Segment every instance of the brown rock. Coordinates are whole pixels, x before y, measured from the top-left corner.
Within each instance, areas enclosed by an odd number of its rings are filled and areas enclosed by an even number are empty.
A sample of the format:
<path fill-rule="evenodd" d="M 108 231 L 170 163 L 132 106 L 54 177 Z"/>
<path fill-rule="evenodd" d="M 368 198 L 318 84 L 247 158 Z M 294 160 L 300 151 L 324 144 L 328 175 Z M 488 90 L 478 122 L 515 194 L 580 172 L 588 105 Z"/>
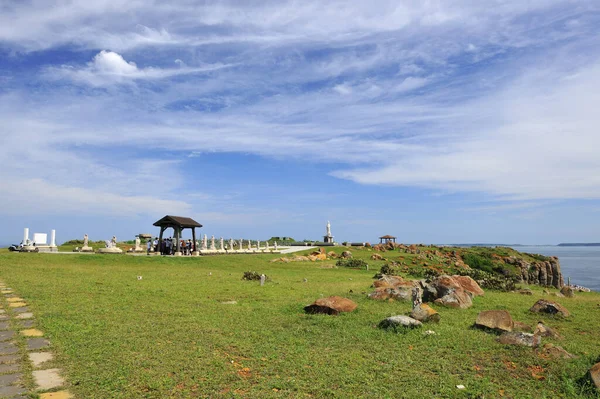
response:
<path fill-rule="evenodd" d="M 446 275 L 437 277 L 424 287 L 424 301 L 432 301 L 449 307 L 462 308 L 462 309 L 472 307 L 472 294 L 464 289 L 457 280 L 450 276 Z"/>
<path fill-rule="evenodd" d="M 541 343 L 541 337 L 536 335 L 520 332 L 516 332 L 505 332 L 497 339 L 501 344 L 510 345 L 516 345 L 534 347 L 538 347 Z"/>
<path fill-rule="evenodd" d="M 463 276 L 455 275 L 451 277 L 466 291 L 469 292 L 474 296 L 483 296 L 484 292 L 475 280 L 468 276 Z"/>
<path fill-rule="evenodd" d="M 434 302 L 440 304 L 444 306 L 456 308 L 464 309 L 468 308 L 472 306 L 472 299 L 470 294 L 461 289 L 457 289 L 447 294 L 442 297 L 435 300 Z"/>
<path fill-rule="evenodd" d="M 344 259 L 351 258 L 352 258 L 352 253 L 349 251 L 343 251 L 341 255 L 339 256 L 342 258 L 346 258 Z"/>
<path fill-rule="evenodd" d="M 600 362 L 598 363 L 597 363 L 589 370 L 589 374 L 592 381 L 598 391 L 600 391 Z"/>
<path fill-rule="evenodd" d="M 509 312 L 504 310 L 490 310 L 486 311 L 483 311 L 479 313 L 475 322 L 475 325 L 479 327 L 484 327 L 486 328 L 509 332 L 513 330 L 514 323 L 511 316 Z"/>
<path fill-rule="evenodd" d="M 373 246 L 373 250 L 380 252 L 385 252 L 386 250 L 384 245 L 382 244 L 377 244 Z"/>
<path fill-rule="evenodd" d="M 330 297 L 317 299 L 313 304 L 309 305 L 304 308 L 305 312 L 311 314 L 322 314 L 337 315 L 341 312 L 351 312 L 355 310 L 357 306 L 357 304 L 349 299 L 337 296 L 332 296 Z"/>
<path fill-rule="evenodd" d="M 334 259 L 338 257 L 336 253 L 333 251 L 331 251 L 326 255 L 330 258 Z"/>
<path fill-rule="evenodd" d="M 570 316 L 570 312 L 565 308 L 561 305 L 556 302 L 544 299 L 539 299 L 530 309 L 531 312 L 538 312 L 547 313 L 553 315 L 557 314 L 561 316 L 566 317 Z"/>
<path fill-rule="evenodd" d="M 568 298 L 573 298 L 575 295 L 575 291 L 572 287 L 568 286 L 563 286 L 560 291 L 561 294 Z"/>
<path fill-rule="evenodd" d="M 539 335 L 545 337 L 550 337 L 555 339 L 559 339 L 562 338 L 558 332 L 557 332 L 553 329 L 547 326 L 541 321 L 539 321 L 535 329 L 534 334 Z"/>
<path fill-rule="evenodd" d="M 522 289 L 518 291 L 519 294 L 524 295 L 529 295 L 529 296 L 533 295 L 533 291 L 532 293 L 531 289 L 525 288 L 527 289 Z"/>
<path fill-rule="evenodd" d="M 538 349 L 537 353 L 544 356 L 544 357 L 556 359 L 560 358 L 565 359 L 573 359 L 578 357 L 572 354 L 571 354 L 559 346 L 555 346 L 550 343 L 543 345 L 543 348 Z"/>
<path fill-rule="evenodd" d="M 523 332 L 532 333 L 533 332 L 533 328 L 529 325 L 525 323 L 518 321 L 513 321 L 513 331 L 519 331 Z"/>
<path fill-rule="evenodd" d="M 384 260 L 383 256 L 380 256 L 382 255 L 375 253 L 377 254 L 373 254 L 371 257 L 372 260 Z"/>
<path fill-rule="evenodd" d="M 316 260 L 326 260 L 327 258 L 326 254 L 325 253 L 321 253 L 317 255 L 316 256 Z"/>
<path fill-rule="evenodd" d="M 414 319 L 418 320 L 422 322 L 439 322 L 441 317 L 438 312 L 432 308 L 427 304 L 423 303 L 414 307 L 410 315 Z"/>

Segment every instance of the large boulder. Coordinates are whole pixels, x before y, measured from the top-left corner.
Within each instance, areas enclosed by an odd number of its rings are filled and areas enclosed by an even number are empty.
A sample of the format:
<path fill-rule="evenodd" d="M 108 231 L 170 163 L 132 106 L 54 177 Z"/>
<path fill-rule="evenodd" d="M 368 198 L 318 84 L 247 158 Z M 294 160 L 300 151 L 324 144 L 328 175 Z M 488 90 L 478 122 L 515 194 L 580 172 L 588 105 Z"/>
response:
<path fill-rule="evenodd" d="M 597 363 L 593 366 L 592 367 L 589 372 L 590 377 L 597 390 L 600 391 L 600 362 L 598 363 Z"/>
<path fill-rule="evenodd" d="M 561 288 L 560 293 L 564 295 L 565 297 L 569 298 L 573 298 L 575 295 L 575 290 L 571 287 L 566 285 Z"/>
<path fill-rule="evenodd" d="M 475 326 L 480 327 L 502 331 L 509 332 L 513 330 L 514 324 L 511 316 L 509 312 L 504 310 L 489 310 L 487 311 L 483 311 L 479 313 L 475 322 Z"/>
<path fill-rule="evenodd" d="M 352 258 L 352 254 L 351 251 L 343 251 L 340 256 L 342 258 L 347 259 Z"/>
<path fill-rule="evenodd" d="M 406 328 L 417 328 L 422 326 L 422 323 L 419 321 L 410 317 L 403 315 L 398 315 L 396 316 L 392 316 L 385 319 L 379 323 L 378 327 L 386 329 L 392 329 L 396 330 Z"/>
<path fill-rule="evenodd" d="M 472 304 L 472 297 L 475 295 L 482 295 L 483 291 L 476 282 L 469 277 L 443 275 L 435 278 L 429 283 L 423 284 L 424 292 L 423 301 L 434 301 L 445 306 L 460 308 L 469 308 Z"/>
<path fill-rule="evenodd" d="M 461 290 L 455 290 L 447 294 L 442 297 L 435 300 L 434 302 L 440 304 L 444 306 L 449 307 L 464 309 L 468 308 L 472 306 L 472 300 L 471 295 L 464 290 L 460 289 Z"/>
<path fill-rule="evenodd" d="M 474 296 L 483 296 L 484 292 L 476 281 L 470 277 L 466 276 L 455 275 L 451 277 L 466 291 L 469 292 Z"/>
<path fill-rule="evenodd" d="M 414 307 L 410 315 L 412 318 L 422 322 L 439 322 L 441 317 L 437 311 L 432 308 L 427 304 L 422 303 Z"/>
<path fill-rule="evenodd" d="M 369 298 L 379 300 L 391 300 L 410 301 L 412 298 L 412 290 L 418 283 L 413 281 L 405 280 L 401 277 L 397 276 L 384 276 L 373 283 L 375 291 L 369 294 Z"/>
<path fill-rule="evenodd" d="M 516 345 L 532 347 L 538 347 L 541 342 L 541 337 L 537 335 L 526 333 L 512 331 L 514 332 L 505 332 L 501 334 L 498 340 L 501 344 L 510 345 Z"/>
<path fill-rule="evenodd" d="M 317 299 L 313 304 L 304 307 L 305 312 L 311 314 L 320 314 L 337 315 L 341 312 L 351 312 L 355 310 L 357 306 L 357 304 L 349 299 L 337 296 L 332 296 L 330 297 Z"/>
<path fill-rule="evenodd" d="M 563 306 L 556 302 L 544 299 L 539 299 L 530 309 L 531 312 L 544 313 L 566 317 L 570 316 L 570 312 Z"/>

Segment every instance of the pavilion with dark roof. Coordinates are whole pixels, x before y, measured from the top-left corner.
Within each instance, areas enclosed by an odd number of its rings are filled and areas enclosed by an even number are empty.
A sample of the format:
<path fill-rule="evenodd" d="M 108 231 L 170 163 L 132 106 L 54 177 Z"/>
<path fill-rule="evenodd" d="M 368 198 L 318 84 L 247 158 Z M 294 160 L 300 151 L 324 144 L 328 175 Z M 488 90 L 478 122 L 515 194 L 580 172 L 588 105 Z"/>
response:
<path fill-rule="evenodd" d="M 380 244 L 386 244 L 390 242 L 396 243 L 396 237 L 389 235 L 385 235 L 380 237 L 379 236 L 380 242 Z"/>
<path fill-rule="evenodd" d="M 171 228 L 174 230 L 174 236 L 176 240 L 176 249 L 175 256 L 181 256 L 180 242 L 183 229 L 190 228 L 192 229 L 192 238 L 194 255 L 198 255 L 196 244 L 196 238 L 195 229 L 196 227 L 200 228 L 203 226 L 189 217 L 184 217 L 167 215 L 154 223 L 153 225 L 161 228 L 159 236 L 159 245 L 162 245 L 163 234 L 166 229 Z"/>

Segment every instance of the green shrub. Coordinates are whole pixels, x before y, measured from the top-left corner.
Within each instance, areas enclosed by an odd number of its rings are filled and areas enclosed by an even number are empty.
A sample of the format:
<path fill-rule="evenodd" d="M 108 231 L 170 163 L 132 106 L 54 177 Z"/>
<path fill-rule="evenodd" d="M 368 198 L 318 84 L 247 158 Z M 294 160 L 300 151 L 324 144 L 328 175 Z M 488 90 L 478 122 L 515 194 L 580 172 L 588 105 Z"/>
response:
<path fill-rule="evenodd" d="M 354 268 L 363 269 L 367 269 L 368 264 L 363 260 L 361 259 L 341 259 L 336 262 L 336 266 L 341 267 Z"/>
<path fill-rule="evenodd" d="M 380 270 L 380 274 L 391 275 L 397 275 L 399 271 L 399 269 L 398 264 L 394 262 L 395 263 L 388 263 L 383 265 Z"/>
<path fill-rule="evenodd" d="M 463 255 L 463 261 L 472 268 L 484 271 L 489 273 L 493 273 L 494 269 L 494 265 L 491 259 L 485 257 L 481 255 L 472 253 L 468 253 Z"/>

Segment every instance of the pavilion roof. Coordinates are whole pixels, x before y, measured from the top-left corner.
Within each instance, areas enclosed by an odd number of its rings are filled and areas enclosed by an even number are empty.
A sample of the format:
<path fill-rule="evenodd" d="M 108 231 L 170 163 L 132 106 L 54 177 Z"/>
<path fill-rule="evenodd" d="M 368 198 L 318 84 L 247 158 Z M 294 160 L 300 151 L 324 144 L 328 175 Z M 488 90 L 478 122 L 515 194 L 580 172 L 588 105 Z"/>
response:
<path fill-rule="evenodd" d="M 389 235 L 385 235 L 378 238 L 383 239 L 393 239 L 397 238 L 397 237 Z"/>
<path fill-rule="evenodd" d="M 175 216 L 167 215 L 162 218 L 152 225 L 161 227 L 162 226 L 175 226 L 183 228 L 202 227 L 202 225 L 192 219 L 188 217 Z"/>

